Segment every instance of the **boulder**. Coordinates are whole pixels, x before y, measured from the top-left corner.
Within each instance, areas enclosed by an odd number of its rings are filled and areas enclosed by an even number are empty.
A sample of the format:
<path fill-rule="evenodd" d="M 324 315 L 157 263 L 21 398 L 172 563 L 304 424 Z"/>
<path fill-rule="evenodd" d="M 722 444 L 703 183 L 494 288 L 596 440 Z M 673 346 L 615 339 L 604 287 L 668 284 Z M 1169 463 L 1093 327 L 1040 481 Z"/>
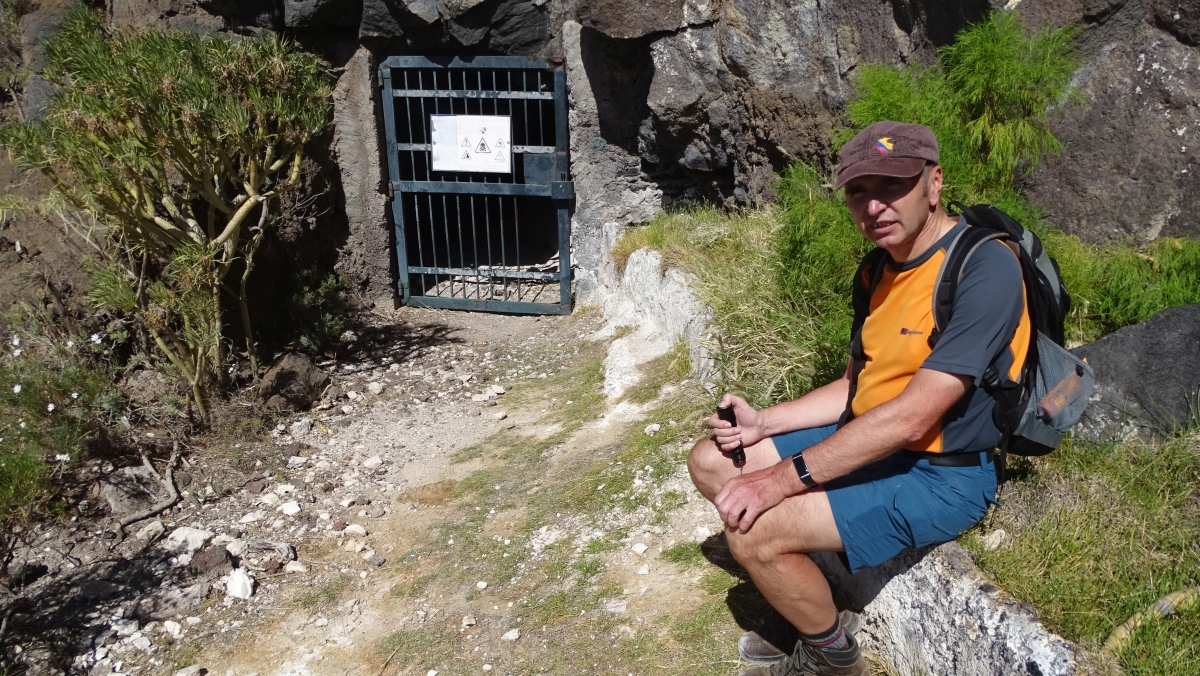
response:
<path fill-rule="evenodd" d="M 1200 393 L 1200 304 L 1165 309 L 1144 322 L 1123 328 L 1087 345 L 1074 349 L 1073 353 L 1087 360 L 1096 372 L 1097 386 L 1089 406 L 1075 430 L 1075 434 L 1086 439 L 1106 442 L 1166 435 L 1188 424 L 1196 425 Z"/>
<path fill-rule="evenodd" d="M 121 519 L 150 508 L 169 498 L 169 493 L 165 487 L 149 469 L 143 466 L 127 466 L 112 474 L 104 483 L 101 490 L 102 495 L 109 504 L 113 518 Z"/>
<path fill-rule="evenodd" d="M 1062 3 L 1051 0 L 1027 0 L 1019 7 L 1027 26 L 1082 24 L 1081 63 L 1071 82 L 1083 98 L 1082 103 L 1062 106 L 1050 114 L 1049 125 L 1064 148 L 1061 154 L 1050 158 L 1025 179 L 1021 190 L 1035 204 L 1046 211 L 1049 221 L 1091 243 L 1117 239 L 1147 242 L 1163 236 L 1200 236 L 1200 179 L 1196 157 L 1200 142 L 1200 73 L 1195 66 L 1200 56 L 1195 44 L 1200 25 L 1200 14 L 1193 3 L 1163 0 L 1153 3 L 1081 1 Z"/>
<path fill-rule="evenodd" d="M 1070 676 L 1092 673 L 1084 655 L 1073 644 L 1045 629 L 1030 606 L 1021 604 L 991 583 L 976 567 L 970 554 L 952 541 L 934 548 L 909 549 L 879 566 L 863 569 L 852 577 L 835 554 L 819 553 L 812 556 L 831 583 L 838 606 L 862 613 L 862 624 L 856 635 L 865 650 L 872 652 L 892 668 L 885 673 L 925 673 L 961 676 L 992 676 L 996 674 L 1039 674 L 1043 676 Z"/>
<path fill-rule="evenodd" d="M 276 362 L 264 376 L 259 388 L 259 394 L 269 408 L 277 410 L 301 410 L 308 407 L 319 398 L 323 389 L 329 383 L 330 377 L 302 355 L 289 353 Z"/>
<path fill-rule="evenodd" d="M 352 0 L 348 2 L 343 0 L 283 0 L 284 24 L 290 28 L 309 28 L 323 26 L 357 27 L 362 14 L 362 0 Z"/>

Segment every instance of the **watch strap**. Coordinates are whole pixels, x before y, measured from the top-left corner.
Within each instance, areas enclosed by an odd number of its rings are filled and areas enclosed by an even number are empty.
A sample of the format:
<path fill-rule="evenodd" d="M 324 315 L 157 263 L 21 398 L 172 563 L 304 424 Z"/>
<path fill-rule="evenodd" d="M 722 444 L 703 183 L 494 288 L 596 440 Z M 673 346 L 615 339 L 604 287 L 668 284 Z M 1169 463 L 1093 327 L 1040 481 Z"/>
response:
<path fill-rule="evenodd" d="M 817 484 L 812 478 L 802 453 L 792 456 L 793 464 L 801 481 L 808 488 L 814 488 Z"/>

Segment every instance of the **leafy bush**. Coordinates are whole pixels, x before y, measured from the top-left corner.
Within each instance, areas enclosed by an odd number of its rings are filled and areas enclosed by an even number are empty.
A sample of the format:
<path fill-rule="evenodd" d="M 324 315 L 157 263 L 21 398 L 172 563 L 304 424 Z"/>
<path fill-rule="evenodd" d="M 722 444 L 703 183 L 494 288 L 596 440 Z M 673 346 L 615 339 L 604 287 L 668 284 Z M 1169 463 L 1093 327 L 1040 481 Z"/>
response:
<path fill-rule="evenodd" d="M 283 300 L 281 312 L 277 314 L 271 337 L 278 343 L 284 343 L 294 339 L 304 351 L 314 354 L 320 354 L 341 335 L 345 326 L 343 317 L 348 309 L 344 294 L 347 288 L 345 282 L 335 274 L 329 274 L 323 277 L 314 270 L 301 270 L 287 277 L 281 290 Z"/>
<path fill-rule="evenodd" d="M 0 524 L 29 511 L 48 489 L 48 480 L 57 469 L 74 461 L 99 436 L 103 420 L 122 409 L 120 397 L 112 386 L 113 378 L 108 362 L 107 345 L 103 336 L 73 336 L 57 342 L 47 338 L 34 322 L 13 317 L 3 338 L 3 353 L 0 357 Z"/>
<path fill-rule="evenodd" d="M 102 32 L 96 12 L 80 8 L 46 46 L 50 66 L 44 75 L 63 89 L 41 122 L 5 126 L 0 141 L 26 166 L 41 171 L 76 208 L 91 214 L 109 230 L 102 242 L 101 268 L 90 298 L 137 320 L 150 332 L 158 348 L 188 381 L 203 419 L 209 381 L 224 382 L 227 351 L 222 331 L 222 290 L 237 299 L 252 362 L 255 352 L 246 304 L 246 281 L 265 228 L 270 226 L 269 204 L 297 183 L 306 142 L 327 126 L 331 94 L 315 57 L 301 53 L 283 38 L 229 40 L 185 33 Z M 244 272 L 239 285 L 230 284 L 229 273 L 239 266 Z"/>

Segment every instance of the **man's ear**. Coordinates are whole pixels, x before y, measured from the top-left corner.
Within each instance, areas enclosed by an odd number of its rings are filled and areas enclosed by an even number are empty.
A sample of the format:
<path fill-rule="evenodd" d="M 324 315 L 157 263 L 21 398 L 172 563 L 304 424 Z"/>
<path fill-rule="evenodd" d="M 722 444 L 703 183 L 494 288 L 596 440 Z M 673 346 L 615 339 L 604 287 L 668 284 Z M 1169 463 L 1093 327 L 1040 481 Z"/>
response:
<path fill-rule="evenodd" d="M 929 206 L 935 210 L 940 204 L 940 196 L 944 181 L 943 171 L 941 165 L 934 165 L 927 169 L 926 177 Z"/>

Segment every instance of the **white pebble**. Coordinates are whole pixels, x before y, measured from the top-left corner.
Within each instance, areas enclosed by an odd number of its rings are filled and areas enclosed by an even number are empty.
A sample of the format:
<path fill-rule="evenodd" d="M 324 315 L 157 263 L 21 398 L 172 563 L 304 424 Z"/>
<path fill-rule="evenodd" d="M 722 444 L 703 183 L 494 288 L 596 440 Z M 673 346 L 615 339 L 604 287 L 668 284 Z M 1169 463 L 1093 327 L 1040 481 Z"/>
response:
<path fill-rule="evenodd" d="M 633 545 L 632 550 L 636 555 L 643 555 L 647 551 L 648 547 L 646 544 L 640 542 Z"/>
<path fill-rule="evenodd" d="M 519 639 L 521 634 L 519 628 L 515 628 L 510 630 L 501 636 L 501 640 L 506 641 L 515 641 Z"/>
<path fill-rule="evenodd" d="M 476 588 L 480 590 L 484 590 L 488 587 L 488 583 L 485 581 L 480 581 L 476 583 Z"/>
<path fill-rule="evenodd" d="M 641 575 L 648 575 L 650 571 L 650 568 L 648 564 L 643 564 L 636 572 L 636 574 Z"/>

